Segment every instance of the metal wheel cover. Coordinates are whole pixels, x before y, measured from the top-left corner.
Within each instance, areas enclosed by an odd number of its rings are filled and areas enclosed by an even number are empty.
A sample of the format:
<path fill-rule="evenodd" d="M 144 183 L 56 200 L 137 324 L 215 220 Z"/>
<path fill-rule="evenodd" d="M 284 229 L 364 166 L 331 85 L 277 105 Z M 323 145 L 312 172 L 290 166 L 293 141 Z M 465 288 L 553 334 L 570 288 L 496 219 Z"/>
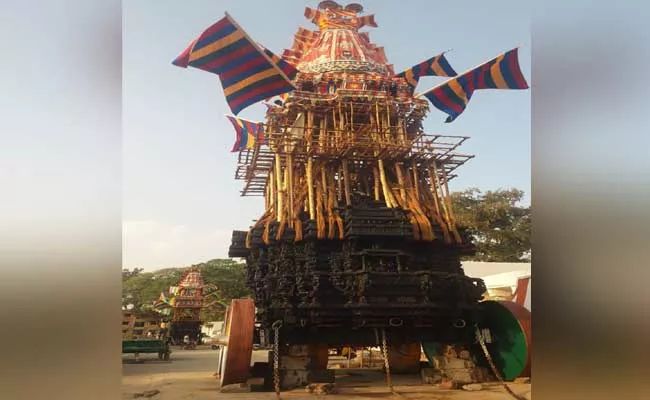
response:
<path fill-rule="evenodd" d="M 505 380 L 512 380 L 521 376 L 531 377 L 531 352 L 532 348 L 531 331 L 531 312 L 524 307 L 516 303 L 507 301 L 486 301 L 482 303 L 486 314 L 486 320 L 485 327 L 490 329 L 494 342 L 486 345 L 500 372 Z"/>

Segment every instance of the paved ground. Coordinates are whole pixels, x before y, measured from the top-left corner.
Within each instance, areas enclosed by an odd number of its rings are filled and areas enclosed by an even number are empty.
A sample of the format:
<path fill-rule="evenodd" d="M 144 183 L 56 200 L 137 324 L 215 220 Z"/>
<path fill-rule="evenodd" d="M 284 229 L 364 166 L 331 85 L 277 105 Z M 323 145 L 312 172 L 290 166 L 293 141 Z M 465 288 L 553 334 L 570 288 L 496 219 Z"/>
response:
<path fill-rule="evenodd" d="M 134 355 L 123 355 L 123 399 L 133 399 L 135 393 L 141 393 L 148 390 L 157 390 L 160 392 L 151 398 L 154 400 L 182 400 L 187 399 L 204 400 L 250 400 L 275 399 L 275 393 L 220 393 L 218 381 L 213 375 L 216 369 L 218 351 L 206 349 L 188 350 L 174 349 L 170 361 L 159 361 L 155 354 L 141 356 L 142 363 L 133 363 Z M 378 372 L 370 372 L 349 374 L 342 370 L 337 372 L 338 394 L 326 396 L 327 399 L 338 400 L 348 399 L 361 400 L 371 399 L 434 400 L 507 400 L 512 399 L 499 385 L 484 385 L 483 390 L 477 392 L 453 391 L 438 389 L 432 386 L 421 385 L 418 376 L 395 376 L 393 382 L 395 389 L 402 396 L 392 396 L 385 385 L 384 375 Z M 317 396 L 307 394 L 304 389 L 281 393 L 283 399 L 302 400 L 315 400 Z M 531 384 L 512 384 L 511 389 L 531 400 Z M 254 352 L 253 361 L 266 361 L 266 352 Z"/>

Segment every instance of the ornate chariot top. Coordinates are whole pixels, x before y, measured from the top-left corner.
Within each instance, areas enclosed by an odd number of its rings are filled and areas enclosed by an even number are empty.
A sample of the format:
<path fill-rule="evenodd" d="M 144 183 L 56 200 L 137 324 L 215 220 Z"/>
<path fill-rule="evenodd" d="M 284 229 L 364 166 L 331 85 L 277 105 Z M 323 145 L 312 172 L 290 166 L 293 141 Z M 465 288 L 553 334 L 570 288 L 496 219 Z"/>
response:
<path fill-rule="evenodd" d="M 336 72 L 376 73 L 387 76 L 392 70 L 387 64 L 387 60 L 382 48 L 371 43 L 367 33 L 359 33 L 359 29 L 365 26 L 377 27 L 373 15 L 359 16 L 363 9 L 361 5 L 353 3 L 344 7 L 333 1 L 324 1 L 319 4 L 318 9 L 306 7 L 304 16 L 319 27 L 319 31 L 315 32 L 304 30 L 298 33 L 304 43 L 298 50 L 303 50 L 297 66 L 299 71 L 313 73 Z"/>

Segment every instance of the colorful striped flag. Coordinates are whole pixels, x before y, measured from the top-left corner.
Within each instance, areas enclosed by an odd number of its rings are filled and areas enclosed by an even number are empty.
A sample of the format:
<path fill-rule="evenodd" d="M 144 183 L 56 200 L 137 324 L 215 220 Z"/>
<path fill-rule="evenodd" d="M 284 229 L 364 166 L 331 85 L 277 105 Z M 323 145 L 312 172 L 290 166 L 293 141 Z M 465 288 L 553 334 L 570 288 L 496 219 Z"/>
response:
<path fill-rule="evenodd" d="M 417 85 L 421 76 L 430 76 L 453 77 L 457 75 L 455 71 L 451 66 L 445 56 L 445 53 L 441 53 L 414 66 L 398 74 L 397 76 L 404 78 L 409 85 L 414 89 Z"/>
<path fill-rule="evenodd" d="M 262 48 L 265 53 L 273 62 L 289 79 L 293 81 L 298 72 L 296 68 L 281 57 L 277 55 L 258 43 L 261 49 Z"/>
<path fill-rule="evenodd" d="M 256 143 L 264 143 L 265 139 L 263 123 L 255 122 L 231 116 L 226 116 L 235 129 L 237 138 L 231 152 L 236 152 L 254 148 Z"/>
<path fill-rule="evenodd" d="M 226 98 L 232 112 L 236 115 L 243 109 L 261 100 L 296 89 L 290 79 L 248 36 L 230 17 L 227 13 L 226 16 L 207 29 L 182 53 L 171 64 L 185 68 L 189 66 L 219 75 Z"/>
<path fill-rule="evenodd" d="M 519 65 L 517 47 L 489 61 L 422 94 L 437 108 L 449 115 L 445 122 L 449 123 L 456 119 L 465 109 L 474 91 L 481 89 L 528 89 L 529 87 Z"/>

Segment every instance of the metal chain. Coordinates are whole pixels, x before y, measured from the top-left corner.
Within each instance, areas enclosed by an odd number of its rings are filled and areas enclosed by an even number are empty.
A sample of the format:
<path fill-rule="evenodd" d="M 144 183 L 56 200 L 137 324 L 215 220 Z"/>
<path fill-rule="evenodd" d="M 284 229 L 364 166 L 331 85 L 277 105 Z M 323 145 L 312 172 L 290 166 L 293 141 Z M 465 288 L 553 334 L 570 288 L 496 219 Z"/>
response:
<path fill-rule="evenodd" d="M 279 365 L 279 331 L 282 325 L 282 320 L 277 320 L 272 324 L 272 328 L 274 332 L 274 341 L 273 350 L 274 360 L 273 371 L 274 387 L 277 399 L 280 399 L 280 388 Z"/>
<path fill-rule="evenodd" d="M 391 380 L 390 367 L 388 356 L 387 342 L 385 329 L 382 329 L 382 351 L 386 373 L 387 384 L 392 394 L 394 391 Z"/>
<path fill-rule="evenodd" d="M 507 392 L 514 398 L 520 400 L 525 400 L 525 397 L 519 395 L 513 392 L 511 388 L 507 385 L 501 375 L 493 361 L 493 360 L 485 344 L 482 334 L 477 326 L 475 326 L 476 337 L 492 370 L 493 373 L 497 379 Z"/>

